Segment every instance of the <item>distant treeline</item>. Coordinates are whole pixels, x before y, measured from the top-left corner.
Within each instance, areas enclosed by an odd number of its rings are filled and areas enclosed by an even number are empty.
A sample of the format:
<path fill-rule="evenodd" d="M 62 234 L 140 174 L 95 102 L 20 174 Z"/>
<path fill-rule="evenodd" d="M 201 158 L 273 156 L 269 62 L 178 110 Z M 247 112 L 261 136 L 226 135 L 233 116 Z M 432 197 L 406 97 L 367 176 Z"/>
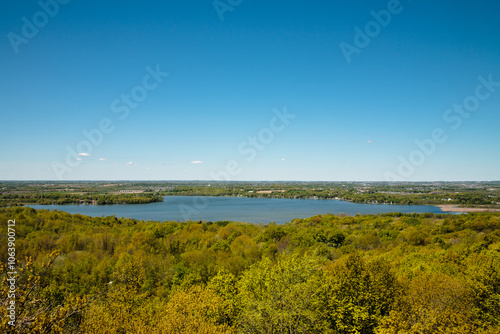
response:
<path fill-rule="evenodd" d="M 225 221 L 211 222 L 148 222 L 113 217 L 90 217 L 54 211 L 15 207 L 0 209 L 0 220 L 4 229 L 0 236 L 2 291 L 0 297 L 0 333 L 326 333 L 500 333 L 500 214 L 486 213 L 455 215 L 434 214 L 324 215 L 295 220 L 285 225 L 258 225 Z M 14 328 L 8 324 L 7 309 L 9 287 L 6 264 L 13 247 L 17 261 L 16 299 L 16 320 Z M 9 220 L 15 231 L 15 244 L 9 245 L 7 227 Z"/>
<path fill-rule="evenodd" d="M 4 194 L 0 195 L 0 206 L 13 206 L 27 204 L 34 204 L 49 205 L 53 204 L 57 205 L 72 204 L 91 204 L 96 205 L 119 204 L 143 204 L 163 201 L 163 196 L 156 194 L 83 194 L 70 194 L 59 192 L 61 193 L 39 193 L 17 194 Z"/>
<path fill-rule="evenodd" d="M 408 192 L 400 194 L 383 189 L 386 188 L 393 190 L 389 187 L 383 187 L 362 191 L 341 187 L 326 189 L 298 189 L 294 186 L 274 185 L 265 188 L 229 186 L 224 187 L 190 186 L 180 186 L 163 194 L 167 195 L 188 196 L 235 196 L 257 198 L 272 198 L 305 199 L 315 198 L 320 199 L 339 199 L 359 203 L 389 204 L 408 205 L 429 205 L 452 204 L 472 206 L 484 206 L 499 207 L 500 198 L 500 194 L 482 190 L 464 191 L 463 189 L 455 192 L 433 192 L 429 191 L 412 193 Z"/>
<path fill-rule="evenodd" d="M 74 182 L 66 181 L 12 182 L 2 181 L 0 185 L 0 207 L 25 203 L 36 204 L 65 204 L 84 203 L 88 204 L 147 203 L 154 201 L 161 201 L 161 195 L 174 196 L 221 196 L 298 199 L 338 199 L 360 203 L 393 204 L 410 205 L 414 204 L 429 205 L 451 204 L 465 206 L 474 206 L 500 208 L 500 182 L 494 182 L 384 182 L 241 182 L 197 181 L 113 182 Z M 136 194 L 118 193 L 122 191 L 132 191 L 143 192 Z"/>

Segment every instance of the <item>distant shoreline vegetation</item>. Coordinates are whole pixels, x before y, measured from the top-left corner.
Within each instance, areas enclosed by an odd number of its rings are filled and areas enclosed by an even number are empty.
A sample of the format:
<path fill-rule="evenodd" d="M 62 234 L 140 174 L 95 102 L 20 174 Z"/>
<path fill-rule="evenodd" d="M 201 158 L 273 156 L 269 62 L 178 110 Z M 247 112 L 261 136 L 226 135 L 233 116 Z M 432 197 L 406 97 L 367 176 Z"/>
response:
<path fill-rule="evenodd" d="M 500 210 L 500 182 L 264 182 L 222 182 L 200 181 L 59 181 L 38 181 L 34 182 L 22 181 L 0 181 L 0 206 L 12 206 L 24 204 L 54 205 L 75 204 L 98 205 L 123 204 L 142 204 L 162 202 L 164 196 L 200 196 L 299 199 L 335 199 L 360 204 L 429 205 L 448 208 L 452 207 Z"/>
<path fill-rule="evenodd" d="M 76 194 L 56 194 L 9 194 L 0 196 L 0 206 L 16 206 L 28 204 L 49 205 L 71 205 L 75 204 L 88 205 L 102 205 L 125 204 L 145 204 L 159 202 L 163 202 L 163 196 L 156 194 L 125 194 L 121 195 L 106 194 L 88 195 L 84 194 L 80 195 Z"/>
<path fill-rule="evenodd" d="M 430 205 L 448 208 L 452 205 L 462 207 L 500 209 L 500 194 L 494 195 L 486 193 L 468 191 L 456 192 L 444 192 L 438 193 L 429 191 L 412 193 L 399 190 L 395 191 L 390 189 L 343 189 L 339 190 L 325 189 L 286 189 L 286 187 L 280 187 L 283 189 L 274 189 L 270 186 L 268 190 L 254 190 L 230 188 L 190 187 L 178 187 L 174 190 L 164 193 L 167 196 L 224 196 L 233 197 L 266 198 L 291 199 L 330 199 L 346 201 L 359 204 L 415 205 Z"/>

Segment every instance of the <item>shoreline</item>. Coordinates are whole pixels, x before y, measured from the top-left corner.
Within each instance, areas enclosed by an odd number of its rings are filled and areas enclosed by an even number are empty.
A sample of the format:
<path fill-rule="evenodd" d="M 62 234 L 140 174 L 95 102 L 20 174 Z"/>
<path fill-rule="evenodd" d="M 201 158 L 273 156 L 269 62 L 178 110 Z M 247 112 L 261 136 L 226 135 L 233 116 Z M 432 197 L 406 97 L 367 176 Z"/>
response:
<path fill-rule="evenodd" d="M 483 212 L 500 212 L 500 209 L 496 208 L 478 208 L 458 207 L 457 205 L 451 204 L 447 204 L 443 205 L 435 205 L 440 208 L 441 208 L 442 211 L 447 212 L 459 212 L 464 213 Z"/>
<path fill-rule="evenodd" d="M 433 204 L 407 204 L 385 203 L 362 203 L 354 202 L 351 200 L 334 197 L 336 198 L 320 198 L 316 197 L 296 198 L 276 197 L 254 196 L 214 195 L 172 195 L 160 195 L 164 198 L 177 196 L 180 197 L 210 197 L 217 198 L 221 197 L 236 198 L 265 199 L 280 199 L 303 200 L 334 200 L 356 204 L 381 205 L 423 206 L 427 206 L 440 208 L 445 213 L 464 213 L 487 212 L 495 213 L 496 212 L 500 212 L 500 208 L 465 207 L 460 207 L 455 204 L 443 204 L 439 205 Z M 28 203 L 21 203 L 22 206 L 37 205 L 44 205 L 48 206 L 55 205 L 71 205 L 94 206 L 123 205 L 134 205 L 147 204 L 160 203 L 164 201 L 152 201 L 154 202 L 136 203 L 118 203 L 108 204 L 86 203 L 70 203 L 58 204 L 54 203 L 50 204 Z"/>

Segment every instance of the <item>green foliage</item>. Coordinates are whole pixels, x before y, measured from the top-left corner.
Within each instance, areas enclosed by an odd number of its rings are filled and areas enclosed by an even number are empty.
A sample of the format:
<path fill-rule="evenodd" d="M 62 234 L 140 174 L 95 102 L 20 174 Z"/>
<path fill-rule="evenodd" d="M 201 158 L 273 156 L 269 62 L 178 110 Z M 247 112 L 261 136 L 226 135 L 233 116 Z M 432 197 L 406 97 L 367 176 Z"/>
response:
<path fill-rule="evenodd" d="M 55 205 L 78 204 L 108 205 L 117 204 L 144 204 L 164 201 L 163 197 L 155 194 L 114 194 L 70 194 L 57 192 L 55 193 L 36 193 L 14 194 L 0 194 L 0 206 L 4 206 L 26 204 Z"/>
<path fill-rule="evenodd" d="M 379 260 L 367 264 L 358 254 L 352 254 L 333 264 L 329 269 L 329 274 L 326 282 L 327 292 L 323 297 L 325 306 L 324 310 L 326 318 L 336 333 L 372 333 L 379 323 L 382 317 L 388 315 L 393 304 L 400 292 L 400 288 L 389 265 Z"/>
<path fill-rule="evenodd" d="M 327 324 L 321 319 L 318 304 L 320 290 L 320 277 L 321 273 L 317 259 L 307 256 L 283 255 L 277 257 L 275 262 L 267 258 L 253 266 L 243 274 L 238 284 L 241 309 L 240 324 L 244 332 L 253 333 L 321 333 L 327 330 Z"/>
<path fill-rule="evenodd" d="M 0 221 L 16 220 L 16 255 L 23 270 L 18 282 L 18 300 L 27 302 L 20 308 L 18 328 L 9 328 L 2 314 L 2 332 L 39 333 L 281 333 L 497 333 L 500 328 L 500 214 L 480 213 L 461 215 L 403 214 L 340 216 L 330 214 L 295 220 L 288 224 L 257 225 L 231 222 L 148 222 L 112 217 L 93 217 L 20 207 L 0 208 Z M 7 260 L 7 238 L 4 232 L 0 237 L 0 256 L 4 264 Z M 6 295 L 5 270 L 2 266 L 2 290 L 0 312 L 5 312 Z"/>
<path fill-rule="evenodd" d="M 464 285 L 458 280 L 441 273 L 424 273 L 409 281 L 405 282 L 402 296 L 397 301 L 389 316 L 384 319 L 378 329 L 378 333 L 421 333 L 425 334 L 438 333 L 471 333 L 479 331 L 479 327 L 475 325 L 470 313 L 470 296 Z"/>
<path fill-rule="evenodd" d="M 476 318 L 483 324 L 500 326 L 500 255 L 498 245 L 495 251 L 486 252 L 480 255 L 473 257 L 469 260 L 469 264 L 466 277 L 467 283 L 472 296 L 473 311 Z"/>
<path fill-rule="evenodd" d="M 19 275 L 6 275 L 11 270 L 2 262 L 0 269 L 0 274 L 2 278 L 0 301 L 0 332 L 5 333 L 69 333 L 77 331 L 81 323 L 83 311 L 88 304 L 87 298 L 71 294 L 65 294 L 55 285 L 51 285 L 49 272 L 60 252 L 55 251 L 46 256 L 47 260 L 42 262 L 38 266 L 34 264 L 31 258 L 27 258 L 23 261 L 19 261 L 17 271 Z M 13 292 L 8 289 L 11 283 L 7 284 L 7 278 L 11 279 L 15 276 L 15 299 L 8 296 Z M 11 301 L 14 301 L 15 311 L 15 319 L 9 318 L 7 307 L 12 306 Z"/>

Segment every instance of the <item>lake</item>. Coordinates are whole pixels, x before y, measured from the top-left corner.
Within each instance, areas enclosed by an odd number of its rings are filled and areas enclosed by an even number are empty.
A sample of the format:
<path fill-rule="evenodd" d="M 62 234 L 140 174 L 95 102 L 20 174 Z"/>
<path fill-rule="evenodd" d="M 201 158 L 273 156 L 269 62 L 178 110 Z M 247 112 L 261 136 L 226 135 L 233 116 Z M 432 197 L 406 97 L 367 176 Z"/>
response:
<path fill-rule="evenodd" d="M 224 220 L 254 223 L 266 223 L 275 222 L 279 224 L 289 222 L 295 218 L 305 218 L 320 214 L 332 213 L 337 214 L 344 213 L 348 215 L 363 214 L 372 214 L 392 212 L 413 213 L 444 213 L 440 208 L 432 206 L 412 205 L 360 204 L 337 200 L 291 199 L 252 198 L 238 197 L 212 197 L 190 196 L 166 196 L 163 202 L 146 204 L 124 205 L 106 205 L 102 206 L 88 205 L 28 205 L 36 209 L 46 209 L 63 211 L 73 214 L 79 214 L 91 216 L 106 216 L 127 217 L 140 220 L 167 221 L 182 221 L 187 220 L 220 221 Z"/>

